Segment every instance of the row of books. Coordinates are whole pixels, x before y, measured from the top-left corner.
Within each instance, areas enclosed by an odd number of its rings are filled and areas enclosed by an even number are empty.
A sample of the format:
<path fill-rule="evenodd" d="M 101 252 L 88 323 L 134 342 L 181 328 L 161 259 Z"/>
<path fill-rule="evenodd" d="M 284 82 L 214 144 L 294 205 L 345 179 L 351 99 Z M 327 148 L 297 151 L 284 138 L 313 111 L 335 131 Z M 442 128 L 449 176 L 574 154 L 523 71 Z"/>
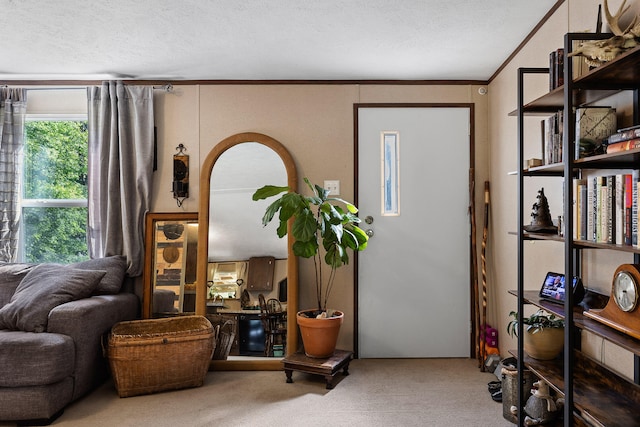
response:
<path fill-rule="evenodd" d="M 549 53 L 549 90 L 552 91 L 557 88 L 564 85 L 564 48 L 559 48 Z M 589 71 L 589 67 L 582 57 L 576 56 L 571 58 L 573 62 L 572 66 L 573 70 L 573 79 L 576 79 Z M 574 41 L 574 50 L 576 49 L 580 42 L 581 41 Z"/>
<path fill-rule="evenodd" d="M 616 109 L 608 107 L 585 107 L 576 109 L 575 118 L 576 151 L 574 155 L 576 159 L 597 154 L 604 154 L 607 138 L 617 130 Z M 563 154 L 564 112 L 561 110 L 541 121 L 543 164 L 551 164 L 563 162 Z"/>
<path fill-rule="evenodd" d="M 562 86 L 564 83 L 564 48 L 559 48 L 549 54 L 549 90 L 552 91 L 558 87 Z"/>
<path fill-rule="evenodd" d="M 635 246 L 640 247 L 638 236 L 638 189 L 640 172 L 635 171 L 631 174 L 621 174 L 592 177 L 574 180 L 575 203 L 574 234 L 574 239 L 603 243 Z"/>
<path fill-rule="evenodd" d="M 563 159 L 562 155 L 563 139 L 563 121 L 564 115 L 562 109 L 556 113 L 548 117 L 541 121 L 542 143 L 542 156 L 543 164 L 549 164 L 560 163 Z"/>

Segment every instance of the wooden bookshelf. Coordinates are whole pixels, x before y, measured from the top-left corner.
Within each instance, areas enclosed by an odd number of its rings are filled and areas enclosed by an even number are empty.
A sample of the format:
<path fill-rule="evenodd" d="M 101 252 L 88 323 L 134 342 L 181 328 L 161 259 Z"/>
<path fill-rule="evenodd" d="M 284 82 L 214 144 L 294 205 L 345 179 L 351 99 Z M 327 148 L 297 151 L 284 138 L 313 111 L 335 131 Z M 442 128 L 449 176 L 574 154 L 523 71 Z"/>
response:
<path fill-rule="evenodd" d="M 565 177 L 562 183 L 564 202 L 563 212 L 570 231 L 573 218 L 573 178 L 580 178 L 599 170 L 640 170 L 640 149 L 573 159 L 575 131 L 575 108 L 594 106 L 599 101 L 623 91 L 633 91 L 633 124 L 640 124 L 640 45 L 579 77 L 533 100 L 525 100 L 525 76 L 549 73 L 546 68 L 519 68 L 518 73 L 518 108 L 509 114 L 518 118 L 518 158 L 519 169 L 515 174 L 518 178 L 518 230 L 514 233 L 518 238 L 518 267 L 517 290 L 509 293 L 517 297 L 518 311 L 523 311 L 525 304 L 532 304 L 567 320 L 565 331 L 565 350 L 563 356 L 554 361 L 539 361 L 514 351 L 509 351 L 517 357 L 519 370 L 525 367 L 550 384 L 552 388 L 565 396 L 564 425 L 640 426 L 640 341 L 583 315 L 582 307 L 567 309 L 563 305 L 539 299 L 538 292 L 524 290 L 524 266 L 527 261 L 524 241 L 546 241 L 564 246 L 564 273 L 568 276 L 580 274 L 582 250 L 604 250 L 634 254 L 634 263 L 640 263 L 640 248 L 628 245 L 604 243 L 572 239 L 572 235 L 529 233 L 524 231 L 524 218 L 527 214 L 523 198 L 525 178 L 534 180 L 538 177 Z M 524 116 L 553 115 L 563 110 L 564 126 L 562 151 L 565 155 L 564 163 L 546 165 L 527 169 L 522 169 L 525 137 Z M 589 332 L 630 352 L 634 357 L 634 379 L 630 380 L 622 377 L 608 367 L 581 352 L 580 337 L 577 331 Z M 571 72 L 572 58 L 568 56 L 575 42 L 591 38 L 600 39 L 609 37 L 602 34 L 567 33 L 564 38 L 565 72 Z M 523 341 L 521 336 L 518 340 L 518 350 L 523 352 Z M 608 297 L 600 296 L 600 302 Z"/>
<path fill-rule="evenodd" d="M 640 426 L 640 418 L 636 409 L 640 406 L 640 386 L 629 382 L 614 372 L 606 368 L 577 350 L 575 354 L 574 383 L 573 392 L 575 409 L 581 417 L 597 425 L 608 426 L 623 426 L 627 427 Z M 542 361 L 534 359 L 525 354 L 524 363 L 533 374 L 547 382 L 560 396 L 564 396 L 564 369 L 562 357 L 549 361 Z M 518 358 L 518 351 L 510 350 L 511 354 Z"/>
<path fill-rule="evenodd" d="M 573 312 L 573 316 L 574 325 L 579 329 L 587 331 L 599 336 L 616 345 L 636 355 L 640 355 L 640 341 L 583 315 L 583 306 L 576 306 Z M 539 298 L 538 291 L 525 291 L 523 295 L 525 303 L 534 305 L 556 315 L 558 317 L 564 318 L 564 306 L 560 304 L 555 303 Z M 599 302 L 590 308 L 603 308 L 606 304 L 608 297 L 599 295 Z M 510 289 L 509 294 L 517 296 L 517 291 Z"/>
<path fill-rule="evenodd" d="M 589 105 L 623 90 L 636 89 L 640 80 L 640 46 L 628 51 L 606 64 L 592 70 L 586 74 L 576 79 L 572 84 L 574 88 L 572 102 L 573 106 Z M 564 107 L 564 85 L 559 87 L 523 105 L 523 112 L 528 115 L 548 115 L 556 112 Z M 518 110 L 511 111 L 508 116 L 518 116 Z"/>

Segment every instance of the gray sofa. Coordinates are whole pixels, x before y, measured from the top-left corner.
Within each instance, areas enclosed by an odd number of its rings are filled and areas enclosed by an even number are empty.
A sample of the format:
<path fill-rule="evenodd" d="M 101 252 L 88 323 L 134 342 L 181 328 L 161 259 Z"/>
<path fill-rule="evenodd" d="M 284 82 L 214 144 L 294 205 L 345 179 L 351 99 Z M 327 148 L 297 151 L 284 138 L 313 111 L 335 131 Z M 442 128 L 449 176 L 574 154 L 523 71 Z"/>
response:
<path fill-rule="evenodd" d="M 108 377 L 108 364 L 103 355 L 102 338 L 117 322 L 135 319 L 139 311 L 139 299 L 135 294 L 122 291 L 127 261 L 121 255 L 67 265 L 47 264 L 0 264 L 0 420 L 44 424 L 50 423 L 62 413 L 65 406 L 86 394 Z"/>

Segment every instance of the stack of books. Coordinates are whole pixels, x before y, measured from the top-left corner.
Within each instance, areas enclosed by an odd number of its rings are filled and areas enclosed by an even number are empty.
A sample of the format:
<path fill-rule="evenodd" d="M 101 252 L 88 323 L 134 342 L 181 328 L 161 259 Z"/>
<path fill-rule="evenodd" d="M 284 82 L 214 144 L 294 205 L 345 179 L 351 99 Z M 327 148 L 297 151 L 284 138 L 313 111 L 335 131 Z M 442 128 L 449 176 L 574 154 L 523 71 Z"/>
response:
<path fill-rule="evenodd" d="M 620 129 L 615 133 L 609 136 L 607 147 L 607 153 L 612 153 L 640 148 L 640 124 L 629 128 Z"/>

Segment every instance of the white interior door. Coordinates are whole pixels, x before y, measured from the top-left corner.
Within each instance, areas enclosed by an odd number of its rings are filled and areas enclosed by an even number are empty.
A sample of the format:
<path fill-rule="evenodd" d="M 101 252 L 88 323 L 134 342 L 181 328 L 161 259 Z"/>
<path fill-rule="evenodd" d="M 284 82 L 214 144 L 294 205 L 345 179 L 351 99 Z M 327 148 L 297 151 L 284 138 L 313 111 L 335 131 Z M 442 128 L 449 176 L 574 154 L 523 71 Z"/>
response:
<path fill-rule="evenodd" d="M 460 107 L 380 107 L 358 108 L 358 204 L 360 218 L 371 217 L 371 224 L 362 223 L 362 228 L 373 230 L 368 249 L 358 255 L 358 351 L 361 358 L 470 357 L 470 228 L 468 214 L 468 192 L 470 129 L 470 109 Z M 387 159 L 383 155 L 382 134 L 387 135 Z M 397 147 L 397 156 L 393 155 L 393 146 Z"/>

